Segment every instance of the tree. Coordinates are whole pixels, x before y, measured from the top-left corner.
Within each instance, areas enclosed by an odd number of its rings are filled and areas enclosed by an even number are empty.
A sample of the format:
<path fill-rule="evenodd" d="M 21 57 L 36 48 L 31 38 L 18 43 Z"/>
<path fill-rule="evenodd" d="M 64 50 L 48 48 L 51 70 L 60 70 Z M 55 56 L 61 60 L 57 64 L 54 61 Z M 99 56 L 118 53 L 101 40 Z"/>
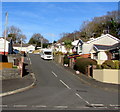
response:
<path fill-rule="evenodd" d="M 120 12 L 116 11 L 111 11 L 113 12 L 109 12 L 105 15 L 100 17 L 94 17 L 92 21 L 87 21 L 83 23 L 83 25 L 80 30 L 81 34 L 81 36 L 83 36 L 85 38 L 90 38 L 94 36 L 95 38 L 99 36 L 103 33 L 108 33 L 118 38 L 120 37 L 119 33 L 120 31 L 120 24 L 118 14 Z"/>
<path fill-rule="evenodd" d="M 25 43 L 26 36 L 24 34 L 20 34 L 18 37 L 17 42 L 20 43 L 21 43 L 22 40 L 22 43 Z"/>
<path fill-rule="evenodd" d="M 117 15 L 120 15 L 120 11 L 111 11 L 113 12 L 109 12 L 105 15 L 100 17 L 95 17 L 90 21 L 84 21 L 82 25 L 79 30 L 80 31 L 75 31 L 71 33 L 63 33 L 61 34 L 61 38 L 57 41 L 59 42 L 63 42 L 67 40 L 69 40 L 73 41 L 77 39 L 80 39 L 84 41 L 88 41 L 91 37 L 97 38 L 98 37 L 102 35 L 100 34 L 104 34 L 108 33 L 120 39 L 120 20 L 119 22 L 120 17 Z"/>
<path fill-rule="evenodd" d="M 43 43 L 43 47 L 46 46 L 49 41 L 46 39 L 40 34 L 38 33 L 34 33 L 36 34 L 33 34 L 28 43 L 31 44 L 36 44 L 37 46 L 41 46 L 41 41 Z M 45 44 L 45 45 L 44 46 L 44 44 Z"/>
<path fill-rule="evenodd" d="M 13 26 L 11 26 L 7 28 L 7 31 L 8 37 L 6 38 L 10 39 L 8 38 L 12 38 L 13 43 L 20 43 L 22 37 L 22 41 L 25 42 L 26 36 L 23 34 L 22 33 L 21 29 L 18 29 L 20 28 Z M 3 35 L 4 37 L 4 32 Z"/>
<path fill-rule="evenodd" d="M 69 52 L 72 47 L 72 43 L 71 45 L 72 41 L 70 40 L 65 40 L 64 43 L 66 50 Z"/>

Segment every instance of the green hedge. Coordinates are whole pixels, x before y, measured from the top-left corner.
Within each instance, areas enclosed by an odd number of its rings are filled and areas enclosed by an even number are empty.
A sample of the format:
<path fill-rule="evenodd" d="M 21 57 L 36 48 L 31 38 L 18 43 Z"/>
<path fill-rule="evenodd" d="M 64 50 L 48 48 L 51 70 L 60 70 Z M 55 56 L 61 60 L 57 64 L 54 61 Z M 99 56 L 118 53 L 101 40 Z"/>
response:
<path fill-rule="evenodd" d="M 119 69 L 120 67 L 120 61 L 116 60 L 114 61 L 110 60 L 106 60 L 101 66 L 102 69 Z"/>
<path fill-rule="evenodd" d="M 82 73 L 86 74 L 86 67 L 89 65 L 97 65 L 97 61 L 89 58 L 81 58 L 77 59 L 75 64 L 74 69 L 80 71 Z"/>
<path fill-rule="evenodd" d="M 68 64 L 69 66 L 69 60 L 67 55 L 64 56 L 64 61 L 63 62 L 64 64 Z"/>

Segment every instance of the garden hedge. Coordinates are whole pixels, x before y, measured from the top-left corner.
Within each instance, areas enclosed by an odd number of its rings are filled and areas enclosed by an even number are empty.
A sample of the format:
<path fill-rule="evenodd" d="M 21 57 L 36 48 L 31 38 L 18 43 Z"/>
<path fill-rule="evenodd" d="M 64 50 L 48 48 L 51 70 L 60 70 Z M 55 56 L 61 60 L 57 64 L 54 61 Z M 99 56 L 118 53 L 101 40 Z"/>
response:
<path fill-rule="evenodd" d="M 74 69 L 79 71 L 84 74 L 86 74 L 86 69 L 88 65 L 97 65 L 97 61 L 89 58 L 81 58 L 77 59 L 75 64 Z"/>

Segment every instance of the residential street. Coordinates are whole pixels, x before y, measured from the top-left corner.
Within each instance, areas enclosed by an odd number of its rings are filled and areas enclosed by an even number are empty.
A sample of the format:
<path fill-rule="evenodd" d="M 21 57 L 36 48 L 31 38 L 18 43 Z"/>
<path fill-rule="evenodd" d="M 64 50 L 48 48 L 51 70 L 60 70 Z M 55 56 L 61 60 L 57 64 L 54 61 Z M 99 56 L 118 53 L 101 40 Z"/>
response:
<path fill-rule="evenodd" d="M 3 97 L 2 99 L 3 105 L 2 104 L 3 109 L 8 110 L 57 110 L 97 110 L 118 109 L 118 93 L 116 92 L 108 92 L 101 89 L 96 88 L 89 86 L 81 81 L 77 76 L 70 72 L 65 70 L 65 69 L 51 61 L 42 60 L 39 55 L 29 54 L 30 58 L 30 62 L 32 67 L 32 72 L 34 73 L 37 80 L 36 86 L 33 88 L 23 92 L 8 96 Z"/>

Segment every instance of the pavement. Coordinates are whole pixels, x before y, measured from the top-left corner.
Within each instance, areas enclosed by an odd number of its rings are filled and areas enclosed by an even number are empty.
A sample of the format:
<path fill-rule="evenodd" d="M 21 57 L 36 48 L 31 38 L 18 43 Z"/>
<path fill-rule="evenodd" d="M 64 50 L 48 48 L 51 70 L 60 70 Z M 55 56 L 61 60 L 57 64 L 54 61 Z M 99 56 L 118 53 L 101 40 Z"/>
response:
<path fill-rule="evenodd" d="M 27 66 L 28 72 L 27 70 L 27 75 L 26 75 L 22 78 L 13 79 L 5 80 L 0 80 L 0 83 L 2 83 L 2 93 L 0 93 L 0 97 L 3 96 L 9 95 L 24 91 L 33 87 L 36 85 L 36 79 L 34 73 L 32 73 L 29 61 L 29 58 L 26 58 L 26 61 L 28 65 Z M 120 91 L 120 83 L 119 85 L 115 84 L 102 83 L 102 82 L 97 81 L 90 77 L 86 76 L 82 74 L 77 75 L 74 70 L 68 67 L 66 67 L 60 66 L 66 69 L 67 71 L 71 72 L 79 77 L 80 80 L 90 86 L 91 86 L 102 89 L 107 91 L 118 92 L 119 89 Z"/>
<path fill-rule="evenodd" d="M 64 67 L 65 69 L 69 71 L 78 76 L 80 80 L 90 86 L 102 89 L 106 91 L 115 92 L 119 92 L 120 90 L 120 84 L 104 83 L 96 80 L 91 77 L 89 77 L 81 73 L 80 74 L 76 74 L 76 71 L 68 67 Z"/>
<path fill-rule="evenodd" d="M 3 96 L 5 96 L 13 94 L 20 92 L 22 92 L 35 86 L 36 82 L 36 79 L 34 73 L 32 73 L 30 62 L 28 57 L 25 57 L 25 63 L 24 61 L 25 65 L 25 73 L 23 77 L 21 78 L 8 79 L 4 80 L 0 80 L 0 84 L 2 84 L 2 88 L 1 86 L 2 91 L 0 91 L 1 93 L 0 92 L 0 97 Z"/>

